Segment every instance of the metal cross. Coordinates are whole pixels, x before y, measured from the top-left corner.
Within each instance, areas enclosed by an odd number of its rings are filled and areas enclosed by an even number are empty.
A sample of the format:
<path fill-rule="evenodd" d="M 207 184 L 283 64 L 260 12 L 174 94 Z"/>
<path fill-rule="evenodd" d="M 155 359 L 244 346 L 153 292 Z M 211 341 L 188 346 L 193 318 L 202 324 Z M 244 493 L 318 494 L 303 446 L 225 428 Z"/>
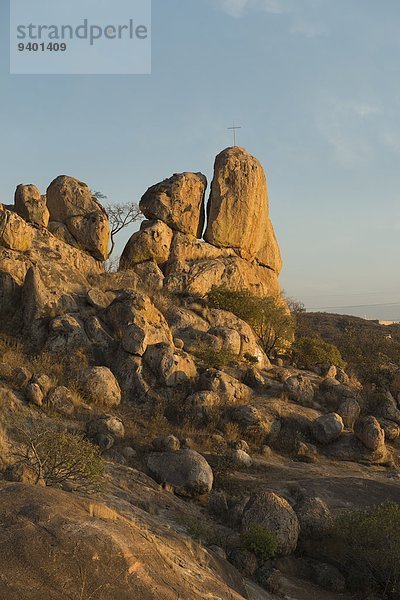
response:
<path fill-rule="evenodd" d="M 236 147 L 236 130 L 241 129 L 241 127 L 239 126 L 235 126 L 235 120 L 233 123 L 233 126 L 228 128 L 228 130 L 232 130 L 233 131 L 234 147 Z"/>

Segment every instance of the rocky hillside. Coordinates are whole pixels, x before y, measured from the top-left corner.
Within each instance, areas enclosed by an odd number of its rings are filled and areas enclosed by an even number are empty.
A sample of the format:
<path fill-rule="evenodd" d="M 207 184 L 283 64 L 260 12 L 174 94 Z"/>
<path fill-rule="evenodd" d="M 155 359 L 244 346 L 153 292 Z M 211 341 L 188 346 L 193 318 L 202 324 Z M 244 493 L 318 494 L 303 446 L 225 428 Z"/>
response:
<path fill-rule="evenodd" d="M 261 164 L 242 148 L 229 148 L 217 156 L 209 200 L 205 206 L 207 179 L 200 173 L 179 173 L 147 190 L 139 204 L 146 220 L 125 246 L 117 273 L 103 270 L 109 244 L 109 218 L 85 184 L 66 175 L 53 180 L 44 196 L 34 185 L 18 185 L 13 205 L 0 206 L 0 399 L 2 408 L 0 438 L 0 541 L 0 597 L 12 600 L 177 598 L 262 599 L 291 598 L 300 600 L 349 598 L 361 586 L 355 569 L 337 549 L 340 541 L 334 537 L 334 523 L 344 512 L 371 508 L 387 500 L 399 502 L 400 377 L 394 377 L 390 391 L 373 396 L 365 394 L 362 384 L 337 364 L 317 364 L 311 372 L 298 369 L 291 361 L 289 337 L 282 355 L 267 354 L 258 331 L 245 319 L 209 301 L 214 288 L 271 300 L 286 317 L 289 313 L 278 283 L 282 260 L 269 215 L 266 178 Z M 383 594 L 368 581 L 368 593 Z"/>

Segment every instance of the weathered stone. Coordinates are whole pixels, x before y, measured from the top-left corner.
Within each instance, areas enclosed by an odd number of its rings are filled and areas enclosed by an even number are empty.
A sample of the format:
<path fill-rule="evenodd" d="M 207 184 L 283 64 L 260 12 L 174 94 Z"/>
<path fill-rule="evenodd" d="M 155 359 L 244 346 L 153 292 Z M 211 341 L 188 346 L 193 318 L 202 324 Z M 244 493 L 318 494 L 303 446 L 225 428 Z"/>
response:
<path fill-rule="evenodd" d="M 47 204 L 50 214 L 50 221 L 60 222 L 66 225 L 70 234 L 76 239 L 82 249 L 86 250 L 95 258 L 100 261 L 107 259 L 110 233 L 108 218 L 104 210 L 93 196 L 87 185 L 71 177 L 60 176 L 51 183 L 47 191 Z"/>
<path fill-rule="evenodd" d="M 198 386 L 200 390 L 204 390 L 217 393 L 225 402 L 233 404 L 248 400 L 251 396 L 252 392 L 250 388 L 225 372 L 213 369 L 209 369 L 201 375 Z"/>
<path fill-rule="evenodd" d="M 25 222 L 21 217 L 14 213 L 7 210 L 2 210 L 0 213 L 0 246 L 12 250 L 20 252 L 26 252 L 31 248 L 34 235 L 32 227 Z"/>
<path fill-rule="evenodd" d="M 52 382 L 49 376 L 45 375 L 46 374 L 37 375 L 35 374 L 32 378 L 32 383 L 38 384 L 42 392 L 44 399 L 48 394 L 52 386 Z"/>
<path fill-rule="evenodd" d="M 108 249 L 110 234 L 109 222 L 106 213 L 100 210 L 97 210 L 87 214 L 76 216 L 71 216 L 67 221 L 67 226 L 70 232 L 78 242 L 80 247 L 89 252 L 95 258 L 100 261 L 105 261 L 108 257 Z"/>
<path fill-rule="evenodd" d="M 33 185 L 25 185 L 21 184 L 16 189 L 14 201 L 16 213 L 26 221 L 43 227 L 47 227 L 49 222 L 49 212 L 46 203 L 46 196 L 41 196 L 40 191 Z"/>
<path fill-rule="evenodd" d="M 283 498 L 274 492 L 270 491 L 255 493 L 250 499 L 245 508 L 242 523 L 242 528 L 245 529 L 250 525 L 254 524 L 263 526 L 275 535 L 278 543 L 278 552 L 282 555 L 287 555 L 292 553 L 296 549 L 300 528 L 298 519 L 294 511 L 288 502 Z"/>
<path fill-rule="evenodd" d="M 231 453 L 231 459 L 233 463 L 236 467 L 244 467 L 248 468 L 252 466 L 253 462 L 252 458 L 250 457 L 248 453 L 243 450 L 239 449 L 234 449 Z"/>
<path fill-rule="evenodd" d="M 234 329 L 227 327 L 216 327 L 209 330 L 208 334 L 215 337 L 219 340 L 220 344 L 220 349 L 233 355 L 238 356 L 241 351 L 241 337 L 239 333 Z"/>
<path fill-rule="evenodd" d="M 387 392 L 385 395 L 380 398 L 379 402 L 379 406 L 377 407 L 377 411 L 380 417 L 393 421 L 400 425 L 400 410 L 397 406 L 397 404 L 391 393 Z"/>
<path fill-rule="evenodd" d="M 105 292 L 99 289 L 95 288 L 91 288 L 87 293 L 87 300 L 90 305 L 98 310 L 107 308 L 115 298 L 115 294 L 111 292 Z"/>
<path fill-rule="evenodd" d="M 316 440 L 322 444 L 329 444 L 338 439 L 344 430 L 344 426 L 342 418 L 337 413 L 331 413 L 326 415 L 323 415 L 315 420 L 312 425 L 313 434 Z"/>
<path fill-rule="evenodd" d="M 241 148 L 235 147 L 224 150 L 216 158 L 210 198 L 208 206 L 208 223 L 204 238 L 208 242 L 216 246 L 235 249 L 239 256 L 248 260 L 258 258 L 260 263 L 274 270 L 279 274 L 281 267 L 281 260 L 279 250 L 269 217 L 268 197 L 266 180 L 264 171 L 258 160 L 253 157 L 245 150 Z"/>
<path fill-rule="evenodd" d="M 343 368 L 341 368 L 337 367 L 336 378 L 339 382 L 345 385 L 349 384 L 350 379 L 346 372 L 345 372 Z"/>
<path fill-rule="evenodd" d="M 46 349 L 53 352 L 58 353 L 70 352 L 72 350 L 89 346 L 89 342 L 82 323 L 72 315 L 63 315 L 52 320 L 49 326 L 50 334 L 46 343 Z"/>
<path fill-rule="evenodd" d="M 49 395 L 47 399 L 47 403 L 54 411 L 59 413 L 65 416 L 69 416 L 73 414 L 75 409 L 73 393 L 65 386 L 59 386 L 54 389 Z"/>
<path fill-rule="evenodd" d="M 230 420 L 234 422 L 239 424 L 243 429 L 254 427 L 261 427 L 264 421 L 263 417 L 261 413 L 258 409 L 253 406 L 245 404 L 245 405 L 233 406 L 229 411 L 229 416 Z"/>
<path fill-rule="evenodd" d="M 385 439 L 389 442 L 393 442 L 397 440 L 400 436 L 400 425 L 393 421 L 386 419 L 379 419 L 379 422 L 385 434 Z"/>
<path fill-rule="evenodd" d="M 359 403 L 353 398 L 348 398 L 341 403 L 337 412 L 342 418 L 345 427 L 349 429 L 353 429 L 355 422 L 359 418 L 361 410 Z"/>
<path fill-rule="evenodd" d="M 321 499 L 317 497 L 307 497 L 294 507 L 300 524 L 300 537 L 303 539 L 313 539 L 322 538 L 329 530 L 333 524 L 333 516 L 327 504 Z"/>
<path fill-rule="evenodd" d="M 29 383 L 25 390 L 26 399 L 31 403 L 39 407 L 43 405 L 44 396 L 42 391 L 39 385 L 34 383 Z"/>
<path fill-rule="evenodd" d="M 384 447 L 385 443 L 385 434 L 383 429 L 375 417 L 371 416 L 366 416 L 357 420 L 355 424 L 354 431 L 356 436 L 367 449 L 374 452 Z"/>
<path fill-rule="evenodd" d="M 78 249 L 81 247 L 74 237 L 69 231 L 66 225 L 63 223 L 55 221 L 51 221 L 48 225 L 48 230 L 56 237 L 62 241 Z"/>
<path fill-rule="evenodd" d="M 156 438 L 152 441 L 152 446 L 155 452 L 174 452 L 180 450 L 181 446 L 180 442 L 173 434 L 168 436 L 160 436 Z"/>
<path fill-rule="evenodd" d="M 172 273 L 179 269 L 179 265 L 185 265 L 185 263 L 192 263 L 198 261 L 210 260 L 235 256 L 234 250 L 229 248 L 219 248 L 196 238 L 196 237 L 177 232 L 175 232 L 173 236 L 168 263 L 165 267 L 166 274 Z"/>
<path fill-rule="evenodd" d="M 200 173 L 187 173 L 175 174 L 170 178 L 149 188 L 140 201 L 140 209 L 148 219 L 159 219 L 173 229 L 200 238 L 203 231 L 205 215 L 204 210 L 204 200 L 207 183 L 206 177 Z"/>
<path fill-rule="evenodd" d="M 132 354 L 143 355 L 149 345 L 164 343 L 172 345 L 173 341 L 171 332 L 165 318 L 158 309 L 154 306 L 149 297 L 132 292 L 126 292 L 119 295 L 108 308 L 105 314 L 108 321 L 113 328 L 117 337 L 121 339 L 124 350 Z"/>
<path fill-rule="evenodd" d="M 154 453 L 149 456 L 147 463 L 148 467 L 159 483 L 165 483 L 171 485 L 177 495 L 191 497 L 195 497 L 203 495 L 211 491 L 213 482 L 213 474 L 210 466 L 203 456 L 193 450 L 187 449 L 174 452 L 158 453 Z"/>
<path fill-rule="evenodd" d="M 124 425 L 121 419 L 112 415 L 106 414 L 97 417 L 88 422 L 87 426 L 87 430 L 89 437 L 93 437 L 99 435 L 110 435 L 116 439 L 123 439 L 125 436 L 125 430 Z"/>
<path fill-rule="evenodd" d="M 173 232 L 163 221 L 143 221 L 140 231 L 134 233 L 127 243 L 121 257 L 119 267 L 120 270 L 128 270 L 138 264 L 148 261 L 154 261 L 158 265 L 162 265 L 168 261 Z"/>
<path fill-rule="evenodd" d="M 273 270 L 251 263 L 236 256 L 225 258 L 218 258 L 210 260 L 202 260 L 184 264 L 176 263 L 174 269 L 169 269 L 168 275 L 165 279 L 165 286 L 169 291 L 179 293 L 184 292 L 194 296 L 204 296 L 215 286 L 220 286 L 235 290 L 247 289 L 256 296 L 267 296 L 280 297 L 281 293 L 277 275 Z"/>
<path fill-rule="evenodd" d="M 255 358 L 257 367 L 267 369 L 271 366 L 270 361 L 257 343 L 257 339 L 250 325 L 237 317 L 233 313 L 218 309 L 206 309 L 204 316 L 212 329 L 228 328 L 234 329 L 240 336 L 241 341 L 240 352 L 241 357 L 247 355 Z"/>
<path fill-rule="evenodd" d="M 108 332 L 103 324 L 98 317 L 94 316 L 90 316 L 85 322 L 85 330 L 86 334 L 92 345 L 98 348 L 105 353 L 112 351 L 113 346 L 115 346 L 116 342 Z"/>
<path fill-rule="evenodd" d="M 313 463 L 317 461 L 318 455 L 318 451 L 315 445 L 306 442 L 298 441 L 296 445 L 296 459 L 301 462 L 308 463 Z"/>
<path fill-rule="evenodd" d="M 304 406 L 312 406 L 314 398 L 314 387 L 310 379 L 300 374 L 287 378 L 284 382 L 284 390 L 289 396 L 290 400 L 298 403 Z"/>
<path fill-rule="evenodd" d="M 143 358 L 153 373 L 164 386 L 171 387 L 175 387 L 179 385 L 196 379 L 197 375 L 197 368 L 192 358 L 187 354 L 181 351 L 175 351 L 173 347 L 168 344 L 162 343 L 148 346 Z"/>
<path fill-rule="evenodd" d="M 189 419 L 199 426 L 207 425 L 212 419 L 216 412 L 217 407 L 221 404 L 221 398 L 217 393 L 210 391 L 201 391 L 193 394 L 188 397 L 185 402 L 185 413 Z"/>
<path fill-rule="evenodd" d="M 82 385 L 84 389 L 85 395 L 89 402 L 102 405 L 109 407 L 118 406 L 121 401 L 121 390 L 117 380 L 111 371 L 106 367 L 95 367 L 85 370 L 81 375 Z"/>
<path fill-rule="evenodd" d="M 230 554 L 229 557 L 230 562 L 246 577 L 252 578 L 257 570 L 258 566 L 257 558 L 254 553 L 244 548 L 234 548 Z"/>

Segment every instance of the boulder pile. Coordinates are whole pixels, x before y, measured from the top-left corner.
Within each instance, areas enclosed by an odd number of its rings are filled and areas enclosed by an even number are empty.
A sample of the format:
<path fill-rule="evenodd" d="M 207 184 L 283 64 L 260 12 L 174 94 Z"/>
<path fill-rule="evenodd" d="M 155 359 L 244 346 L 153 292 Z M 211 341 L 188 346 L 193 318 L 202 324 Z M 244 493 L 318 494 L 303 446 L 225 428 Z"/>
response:
<path fill-rule="evenodd" d="M 134 234 L 127 243 L 120 262 L 120 270 L 128 270 L 143 262 L 155 261 L 165 275 L 164 286 L 171 291 L 203 296 L 215 285 L 236 289 L 249 289 L 253 294 L 280 296 L 278 278 L 282 265 L 279 248 L 269 214 L 267 185 L 265 173 L 259 161 L 242 148 L 235 147 L 224 150 L 216 158 L 210 196 L 207 207 L 207 226 L 203 236 L 205 217 L 205 199 L 207 180 L 201 173 L 188 173 L 176 174 L 162 182 L 149 188 L 141 199 L 140 207 L 147 220 L 143 222 L 140 231 Z"/>

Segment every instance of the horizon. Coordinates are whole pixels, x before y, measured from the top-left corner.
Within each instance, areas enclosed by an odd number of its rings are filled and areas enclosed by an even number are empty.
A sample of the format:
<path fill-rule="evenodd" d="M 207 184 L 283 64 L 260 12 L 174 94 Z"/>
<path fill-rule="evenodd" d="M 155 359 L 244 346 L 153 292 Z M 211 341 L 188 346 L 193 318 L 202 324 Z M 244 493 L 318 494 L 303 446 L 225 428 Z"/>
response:
<path fill-rule="evenodd" d="M 266 171 L 272 219 L 284 260 L 280 282 L 287 295 L 304 302 L 308 310 L 319 310 L 385 320 L 400 320 L 400 282 L 396 275 L 399 255 L 400 209 L 397 169 L 400 150 L 399 38 L 397 25 L 400 7 L 394 0 L 378 5 L 371 1 L 339 0 L 333 5 L 325 0 L 206 0 L 194 3 L 153 0 L 153 74 L 144 76 L 10 76 L 8 61 L 8 2 L 0 2 L 1 38 L 0 81 L 3 90 L 0 122 L 3 134 L 0 156 L 2 167 L 0 202 L 11 204 L 15 188 L 20 182 L 36 184 L 43 193 L 54 177 L 65 172 L 107 195 L 109 202 L 138 200 L 148 187 L 177 172 L 202 171 L 210 184 L 215 154 L 231 143 L 233 120 L 240 128 L 237 143 L 258 158 Z M 119 254 L 129 235 L 125 231 L 118 241 Z"/>

